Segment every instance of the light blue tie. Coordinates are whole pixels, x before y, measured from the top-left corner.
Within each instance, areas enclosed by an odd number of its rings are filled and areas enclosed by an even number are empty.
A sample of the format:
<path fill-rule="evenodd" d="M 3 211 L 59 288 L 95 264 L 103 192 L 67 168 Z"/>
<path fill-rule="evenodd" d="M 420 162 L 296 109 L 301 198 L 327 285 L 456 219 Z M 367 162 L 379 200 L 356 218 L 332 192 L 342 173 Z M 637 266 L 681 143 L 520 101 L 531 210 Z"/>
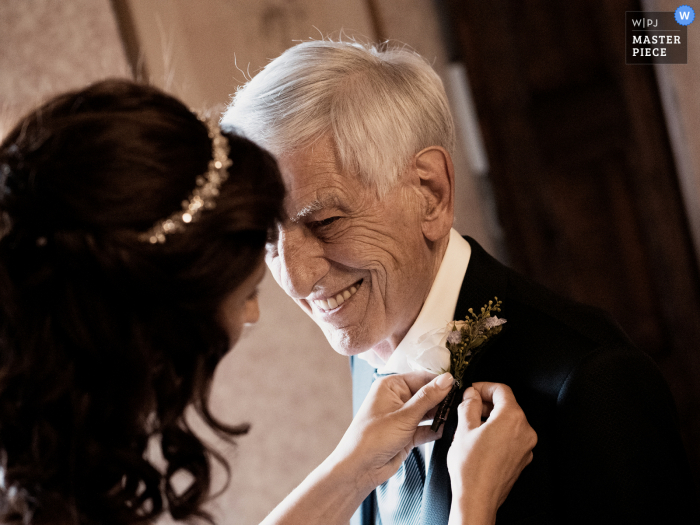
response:
<path fill-rule="evenodd" d="M 419 522 L 423 490 L 425 479 L 424 459 L 418 448 L 414 448 L 408 456 L 395 475 L 376 489 L 377 503 L 377 514 L 376 525 L 417 525 Z"/>

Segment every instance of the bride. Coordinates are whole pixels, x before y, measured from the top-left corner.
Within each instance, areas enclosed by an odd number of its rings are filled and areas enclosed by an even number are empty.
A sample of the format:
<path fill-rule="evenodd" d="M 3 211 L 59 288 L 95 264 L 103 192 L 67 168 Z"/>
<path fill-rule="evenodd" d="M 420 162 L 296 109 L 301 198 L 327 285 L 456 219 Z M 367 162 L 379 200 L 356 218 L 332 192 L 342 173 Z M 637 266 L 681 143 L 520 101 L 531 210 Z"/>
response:
<path fill-rule="evenodd" d="M 245 433 L 248 425 L 224 425 L 208 410 L 208 394 L 216 365 L 235 344 L 245 324 L 257 321 L 257 286 L 264 273 L 263 251 L 280 217 L 284 189 L 273 158 L 251 142 L 198 119 L 184 104 L 154 88 L 125 81 L 107 81 L 52 99 L 19 122 L 0 146 L 0 522 L 29 524 L 124 524 L 155 521 L 166 510 L 175 519 L 210 518 L 201 506 L 210 492 L 210 460 L 225 461 L 199 441 L 183 414 L 190 405 L 216 433 L 230 440 Z M 300 523 L 321 524 L 345 523 L 366 495 L 395 472 L 412 447 L 440 436 L 419 424 L 451 389 L 452 377 L 413 373 L 379 380 L 334 452 L 265 520 L 266 524 Z M 507 386 L 479 383 L 468 389 L 458 409 L 459 426 L 448 460 L 453 492 L 451 523 L 494 523 L 496 510 L 531 457 L 536 438 Z M 144 453 L 153 437 L 160 445 L 165 467 L 155 466 Z M 183 490 L 175 489 L 174 478 L 185 473 L 192 482 Z"/>

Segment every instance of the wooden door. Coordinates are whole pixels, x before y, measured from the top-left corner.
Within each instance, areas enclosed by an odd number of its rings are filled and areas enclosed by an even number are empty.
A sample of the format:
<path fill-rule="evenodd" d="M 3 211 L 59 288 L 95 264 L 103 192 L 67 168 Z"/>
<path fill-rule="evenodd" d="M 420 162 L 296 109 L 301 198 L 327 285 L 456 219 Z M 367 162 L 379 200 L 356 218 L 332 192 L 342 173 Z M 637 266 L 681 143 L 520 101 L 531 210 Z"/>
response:
<path fill-rule="evenodd" d="M 700 479 L 700 281 L 652 66 L 625 66 L 624 11 L 641 11 L 638 1 L 571 0 L 479 1 L 445 0 L 442 4 L 453 40 L 454 55 L 466 64 L 491 167 L 490 174 L 512 266 L 563 295 L 609 310 L 639 347 L 652 356 L 667 379 L 678 405 L 684 439 L 696 476 Z"/>

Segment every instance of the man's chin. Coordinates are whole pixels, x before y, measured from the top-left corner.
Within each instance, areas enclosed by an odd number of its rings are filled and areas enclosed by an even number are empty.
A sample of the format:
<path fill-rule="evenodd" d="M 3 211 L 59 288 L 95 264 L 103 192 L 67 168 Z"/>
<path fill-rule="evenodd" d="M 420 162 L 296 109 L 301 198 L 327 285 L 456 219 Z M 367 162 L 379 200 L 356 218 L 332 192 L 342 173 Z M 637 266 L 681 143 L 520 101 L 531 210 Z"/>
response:
<path fill-rule="evenodd" d="M 367 350 L 362 348 L 348 347 L 335 345 L 330 340 L 329 342 L 334 350 L 341 355 L 348 357 L 360 354 Z"/>
<path fill-rule="evenodd" d="M 360 354 L 372 348 L 372 344 L 365 344 L 345 334 L 339 334 L 336 332 L 324 331 L 324 333 L 331 347 L 339 354 L 348 357 Z"/>

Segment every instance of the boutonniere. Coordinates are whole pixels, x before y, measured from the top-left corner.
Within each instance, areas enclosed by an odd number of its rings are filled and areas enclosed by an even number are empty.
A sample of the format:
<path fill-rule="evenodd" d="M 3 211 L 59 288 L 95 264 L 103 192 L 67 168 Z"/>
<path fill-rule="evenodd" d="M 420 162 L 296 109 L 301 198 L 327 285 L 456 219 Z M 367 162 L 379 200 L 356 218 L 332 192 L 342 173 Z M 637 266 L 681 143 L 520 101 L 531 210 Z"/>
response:
<path fill-rule="evenodd" d="M 467 368 L 475 356 L 483 350 L 489 340 L 500 332 L 506 320 L 491 314 L 501 311 L 501 303 L 496 296 L 493 301 L 489 301 L 477 315 L 470 307 L 465 321 L 450 321 L 446 327 L 431 331 L 418 339 L 416 350 L 413 356 L 409 356 L 409 363 L 412 368 L 426 370 L 437 374 L 449 372 L 454 376 L 455 381 L 451 391 L 438 407 L 431 429 L 436 432 L 446 419 L 455 394 L 462 388 L 462 380 Z"/>

